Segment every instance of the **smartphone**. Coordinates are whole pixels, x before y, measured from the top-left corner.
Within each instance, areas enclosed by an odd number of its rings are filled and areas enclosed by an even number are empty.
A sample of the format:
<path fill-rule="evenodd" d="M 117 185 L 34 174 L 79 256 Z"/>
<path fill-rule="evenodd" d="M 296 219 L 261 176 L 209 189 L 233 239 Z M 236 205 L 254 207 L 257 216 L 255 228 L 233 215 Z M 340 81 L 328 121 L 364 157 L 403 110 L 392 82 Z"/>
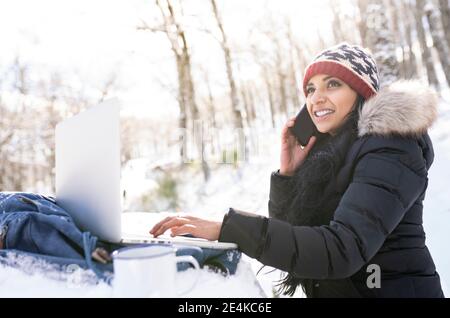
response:
<path fill-rule="evenodd" d="M 309 113 L 305 104 L 300 111 L 296 117 L 294 126 L 290 128 L 291 133 L 295 136 L 298 141 L 303 147 L 307 145 L 309 140 L 311 136 L 317 136 L 319 133 L 309 114 Z"/>

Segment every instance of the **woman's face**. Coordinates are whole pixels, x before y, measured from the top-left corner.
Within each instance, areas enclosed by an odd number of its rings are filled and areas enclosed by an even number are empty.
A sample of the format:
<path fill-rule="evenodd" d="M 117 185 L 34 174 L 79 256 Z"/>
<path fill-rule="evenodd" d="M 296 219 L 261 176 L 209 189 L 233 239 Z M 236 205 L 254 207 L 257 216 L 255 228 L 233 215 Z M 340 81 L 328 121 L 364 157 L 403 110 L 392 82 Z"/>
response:
<path fill-rule="evenodd" d="M 338 78 L 325 74 L 317 74 L 310 79 L 306 87 L 307 99 L 307 108 L 312 119 L 319 132 L 333 134 L 345 121 L 346 116 L 351 112 L 355 103 L 358 94 L 344 82 Z"/>

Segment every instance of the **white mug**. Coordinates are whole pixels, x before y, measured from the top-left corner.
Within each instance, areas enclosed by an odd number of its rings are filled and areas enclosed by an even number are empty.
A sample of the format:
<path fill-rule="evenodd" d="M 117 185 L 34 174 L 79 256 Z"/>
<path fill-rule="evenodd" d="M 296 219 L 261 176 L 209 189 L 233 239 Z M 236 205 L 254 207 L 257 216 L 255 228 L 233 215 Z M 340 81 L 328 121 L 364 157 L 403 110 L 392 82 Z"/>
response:
<path fill-rule="evenodd" d="M 114 270 L 113 293 L 113 297 L 176 297 L 186 293 L 193 289 L 198 280 L 200 272 L 200 268 L 196 259 L 191 256 L 176 256 L 176 249 L 173 245 L 156 244 L 154 245 L 144 245 L 119 249 L 112 254 Z M 179 292 L 176 285 L 177 265 L 180 262 L 189 262 L 195 267 L 196 277 L 191 287 L 187 290 L 183 292 Z"/>

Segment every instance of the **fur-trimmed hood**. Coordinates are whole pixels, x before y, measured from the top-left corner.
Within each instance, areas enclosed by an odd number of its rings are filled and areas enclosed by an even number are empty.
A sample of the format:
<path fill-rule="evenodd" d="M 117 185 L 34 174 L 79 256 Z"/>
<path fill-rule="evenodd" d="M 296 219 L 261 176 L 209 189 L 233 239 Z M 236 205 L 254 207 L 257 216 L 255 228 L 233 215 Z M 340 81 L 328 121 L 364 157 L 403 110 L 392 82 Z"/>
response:
<path fill-rule="evenodd" d="M 366 135 L 376 135 L 387 136 L 391 135 L 412 136 L 418 137 L 424 133 L 431 127 L 437 116 L 437 109 L 438 99 L 435 91 L 417 81 L 398 81 L 380 90 L 378 94 L 365 102 L 360 113 L 358 124 L 358 133 L 359 137 Z"/>

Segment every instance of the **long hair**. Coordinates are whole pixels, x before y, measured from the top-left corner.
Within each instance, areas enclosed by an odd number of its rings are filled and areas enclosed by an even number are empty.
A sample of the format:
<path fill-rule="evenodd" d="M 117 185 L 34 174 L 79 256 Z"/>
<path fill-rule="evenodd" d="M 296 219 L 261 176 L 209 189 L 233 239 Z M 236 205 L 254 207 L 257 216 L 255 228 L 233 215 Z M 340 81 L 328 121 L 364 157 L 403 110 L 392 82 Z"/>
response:
<path fill-rule="evenodd" d="M 336 131 L 335 135 L 326 134 L 319 138 L 303 163 L 294 175 L 295 194 L 292 201 L 287 210 L 287 221 L 293 225 L 300 226 L 313 226 L 328 225 L 332 219 L 336 208 L 341 198 L 341 194 L 336 194 L 334 182 L 339 171 L 344 161 L 350 146 L 357 137 L 357 125 L 360 111 L 364 103 L 363 97 L 359 95 L 352 110 L 347 116 L 343 125 Z M 313 282 L 309 279 L 301 278 L 290 272 L 278 283 L 278 293 L 292 296 L 295 292 L 298 286 L 301 285 L 306 295 L 309 285 Z"/>

